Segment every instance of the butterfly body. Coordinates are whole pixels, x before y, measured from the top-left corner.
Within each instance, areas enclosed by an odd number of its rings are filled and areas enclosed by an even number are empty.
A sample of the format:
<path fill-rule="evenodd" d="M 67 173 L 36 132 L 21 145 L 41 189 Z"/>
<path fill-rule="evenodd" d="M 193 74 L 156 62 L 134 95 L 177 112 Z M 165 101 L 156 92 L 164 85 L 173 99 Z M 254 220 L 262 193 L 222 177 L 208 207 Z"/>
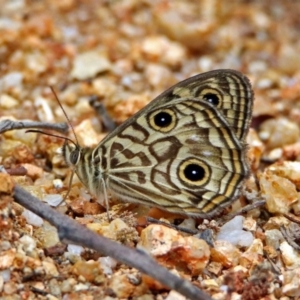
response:
<path fill-rule="evenodd" d="M 99 196 L 107 189 L 113 196 L 124 201 L 135 202 L 151 206 L 157 206 L 168 211 L 195 217 L 211 217 L 223 207 L 228 205 L 239 196 L 242 183 L 249 173 L 249 168 L 247 163 L 245 139 L 250 123 L 253 101 L 253 94 L 248 79 L 238 72 L 230 70 L 216 70 L 192 77 L 175 85 L 162 94 L 104 138 L 94 149 L 83 148 L 66 143 L 64 147 L 64 156 L 68 164 L 72 165 L 81 180 L 93 194 Z"/>

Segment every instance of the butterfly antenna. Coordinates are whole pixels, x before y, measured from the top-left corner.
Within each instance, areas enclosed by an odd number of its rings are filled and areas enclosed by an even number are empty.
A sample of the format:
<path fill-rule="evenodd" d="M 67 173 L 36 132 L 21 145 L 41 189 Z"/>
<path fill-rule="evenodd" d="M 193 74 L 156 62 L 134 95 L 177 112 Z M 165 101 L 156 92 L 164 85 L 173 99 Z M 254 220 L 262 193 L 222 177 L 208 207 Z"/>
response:
<path fill-rule="evenodd" d="M 69 142 L 74 144 L 76 147 L 77 145 L 74 141 L 67 137 L 61 136 L 54 134 L 53 134 L 39 130 L 33 129 L 29 129 L 31 130 L 26 130 L 26 133 L 38 133 L 53 137 L 69 141 Z"/>
<path fill-rule="evenodd" d="M 53 87 L 51 85 L 50 88 L 57 102 L 61 109 L 74 136 L 76 143 L 70 139 L 68 138 L 66 138 L 64 139 L 72 143 L 77 147 L 79 146 L 79 142 L 76 135 L 74 128 L 69 118 L 56 93 Z M 71 175 L 68 186 L 68 188 L 67 192 L 63 198 L 59 205 L 64 202 L 65 202 L 71 190 L 71 186 L 75 172 L 75 171 L 73 168 Z"/>
<path fill-rule="evenodd" d="M 65 117 L 69 126 L 70 126 L 71 130 L 72 131 L 75 138 L 77 144 L 76 146 L 80 145 L 79 144 L 73 125 L 72 125 L 70 120 L 67 115 L 57 95 L 53 87 L 51 85 L 50 88 L 55 98 L 59 105 L 62 110 Z M 74 141 L 73 144 L 75 144 Z"/>

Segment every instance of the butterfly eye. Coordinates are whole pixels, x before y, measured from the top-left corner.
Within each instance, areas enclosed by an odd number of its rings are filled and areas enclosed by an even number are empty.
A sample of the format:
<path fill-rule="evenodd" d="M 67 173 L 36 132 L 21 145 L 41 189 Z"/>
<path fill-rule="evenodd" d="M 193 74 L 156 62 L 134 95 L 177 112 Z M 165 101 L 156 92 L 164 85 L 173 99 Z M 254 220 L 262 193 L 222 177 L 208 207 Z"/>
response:
<path fill-rule="evenodd" d="M 74 149 L 74 150 L 70 152 L 70 155 L 69 160 L 72 165 L 77 165 L 77 164 L 79 161 L 80 157 L 80 153 L 79 149 Z"/>
<path fill-rule="evenodd" d="M 219 98 L 216 94 L 212 93 L 208 93 L 204 95 L 203 98 L 205 101 L 211 103 L 212 105 L 217 107 L 219 104 Z"/>
<path fill-rule="evenodd" d="M 209 178 L 210 170 L 206 163 L 198 159 L 193 158 L 189 158 L 182 162 L 179 167 L 179 171 L 178 175 L 181 180 L 183 184 L 188 185 L 199 186 L 205 184 Z"/>
<path fill-rule="evenodd" d="M 165 109 L 163 110 L 159 110 L 152 112 L 148 118 L 149 125 L 155 130 L 158 131 L 166 133 L 173 129 L 176 126 L 177 122 L 177 117 L 173 110 L 169 109 Z"/>

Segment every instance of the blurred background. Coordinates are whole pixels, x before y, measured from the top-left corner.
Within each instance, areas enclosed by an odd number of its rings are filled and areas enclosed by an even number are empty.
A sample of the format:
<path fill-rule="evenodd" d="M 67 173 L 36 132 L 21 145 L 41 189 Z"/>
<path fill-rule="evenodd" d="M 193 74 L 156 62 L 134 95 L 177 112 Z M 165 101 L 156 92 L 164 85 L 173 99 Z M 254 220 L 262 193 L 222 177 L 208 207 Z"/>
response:
<path fill-rule="evenodd" d="M 57 90 L 70 118 L 79 122 L 93 111 L 81 104 L 81 112 L 73 107 L 81 101 L 93 96 L 102 101 L 114 120 L 121 122 L 171 85 L 192 75 L 214 69 L 225 68 L 237 69 L 248 75 L 252 82 L 256 93 L 255 115 L 262 114 L 290 114 L 290 105 L 294 105 L 294 119 L 300 108 L 296 101 L 299 96 L 299 59 L 300 5 L 299 1 L 227 1 L 205 0 L 191 1 L 178 0 L 168 1 L 126 0 L 122 1 L 76 0 L 29 1 L 21 0 L 0 0 L 0 102 L 1 114 L 10 114 L 19 117 L 53 120 L 64 118 L 58 110 L 48 115 L 41 106 L 46 105 L 53 109 L 56 104 L 51 98 L 48 86 L 53 85 Z"/>

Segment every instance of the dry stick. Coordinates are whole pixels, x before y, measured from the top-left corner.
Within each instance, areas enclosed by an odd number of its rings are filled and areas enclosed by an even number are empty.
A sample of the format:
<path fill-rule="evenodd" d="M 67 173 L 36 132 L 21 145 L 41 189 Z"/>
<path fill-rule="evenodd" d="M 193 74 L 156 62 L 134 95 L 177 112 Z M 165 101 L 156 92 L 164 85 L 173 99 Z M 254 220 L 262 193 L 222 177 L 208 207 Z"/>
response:
<path fill-rule="evenodd" d="M 297 242 L 299 239 L 300 234 L 300 230 L 298 224 L 294 223 L 291 223 L 289 227 L 282 226 L 281 225 L 279 229 L 283 236 L 286 240 L 295 250 L 299 252 L 300 250 L 300 246 Z"/>
<path fill-rule="evenodd" d="M 233 213 L 228 214 L 222 217 L 222 220 L 219 220 L 219 225 L 226 223 L 229 220 L 233 218 L 238 215 L 240 215 L 257 208 L 265 205 L 266 204 L 266 200 L 259 200 L 255 202 L 244 207 L 237 211 Z"/>
<path fill-rule="evenodd" d="M 101 119 L 105 127 L 108 131 L 109 132 L 113 131 L 117 126 L 110 116 L 109 115 L 103 103 L 97 101 L 97 97 L 92 97 L 89 102 L 96 112 Z"/>
<path fill-rule="evenodd" d="M 19 129 L 40 128 L 45 129 L 49 129 L 61 132 L 63 133 L 67 133 L 68 129 L 68 125 L 65 123 L 54 123 L 40 122 L 25 120 L 21 121 L 17 121 L 6 119 L 8 120 L 2 120 L 0 123 L 0 133 L 3 133 L 10 130 Z"/>
<path fill-rule="evenodd" d="M 16 184 L 14 191 L 14 200 L 22 206 L 38 215 L 49 222 L 57 228 L 60 240 L 64 242 L 74 243 L 86 247 L 93 249 L 113 258 L 146 274 L 152 277 L 171 289 L 175 290 L 185 296 L 192 300 L 212 300 L 211 297 L 203 292 L 187 280 L 184 280 L 171 273 L 165 268 L 156 263 L 151 257 L 142 251 L 134 250 L 97 234 L 66 216 L 56 211 L 36 198 Z"/>

